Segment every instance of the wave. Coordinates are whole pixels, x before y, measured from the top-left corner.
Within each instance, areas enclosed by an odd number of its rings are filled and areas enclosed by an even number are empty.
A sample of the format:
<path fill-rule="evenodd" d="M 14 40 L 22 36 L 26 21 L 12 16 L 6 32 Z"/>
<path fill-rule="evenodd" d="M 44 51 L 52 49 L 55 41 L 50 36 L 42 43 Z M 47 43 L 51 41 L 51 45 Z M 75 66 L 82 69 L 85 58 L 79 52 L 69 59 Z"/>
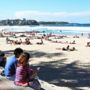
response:
<path fill-rule="evenodd" d="M 62 26 L 0 26 L 0 30 L 5 29 L 12 30 L 13 32 L 14 28 L 16 31 L 17 29 L 20 30 L 18 29 L 23 30 L 28 30 L 29 31 L 34 30 L 38 29 L 36 30 L 41 29 L 39 30 L 43 29 L 56 30 L 80 30 L 84 31 L 82 30 L 86 31 L 90 31 L 90 27 L 85 27 L 73 26 L 75 27 L 71 26 L 64 26 L 66 27 Z"/>
<path fill-rule="evenodd" d="M 17 32 L 21 32 L 34 31 L 40 31 L 38 32 L 49 34 L 49 33 L 58 34 L 70 34 L 68 35 L 73 34 L 79 34 L 83 33 L 87 34 L 90 33 L 90 27 L 85 27 L 73 26 L 75 27 L 71 26 L 64 26 L 66 27 L 62 26 L 0 26 L 0 31 L 4 31 Z"/>

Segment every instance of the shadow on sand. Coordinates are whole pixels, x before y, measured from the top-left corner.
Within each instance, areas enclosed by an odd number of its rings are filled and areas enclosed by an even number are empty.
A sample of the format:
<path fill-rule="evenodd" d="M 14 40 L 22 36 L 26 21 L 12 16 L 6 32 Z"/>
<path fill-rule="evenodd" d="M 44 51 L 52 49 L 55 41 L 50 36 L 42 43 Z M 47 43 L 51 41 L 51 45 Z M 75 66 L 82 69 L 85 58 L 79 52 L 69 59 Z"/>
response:
<path fill-rule="evenodd" d="M 41 67 L 40 72 L 39 70 L 39 75 L 40 79 L 44 80 L 55 85 L 60 86 L 66 87 L 70 88 L 74 90 L 84 90 L 79 88 L 81 87 L 90 87 L 90 64 L 86 64 L 88 63 L 81 65 L 83 64 L 79 65 L 78 66 L 78 61 L 73 62 L 69 64 L 65 64 L 66 59 L 61 59 L 63 60 L 56 61 L 45 63 L 41 63 L 37 66 Z"/>
<path fill-rule="evenodd" d="M 34 50 L 32 51 L 27 51 L 30 53 L 31 57 L 37 57 L 37 58 L 41 57 L 45 56 L 43 57 L 51 58 L 55 56 L 58 56 L 56 57 L 61 56 L 65 54 L 58 52 L 60 53 L 50 53 L 42 52 Z M 4 51 L 7 56 L 9 56 L 13 54 L 14 50 L 6 50 L 8 51 Z M 26 51 L 25 49 L 24 51 Z"/>
<path fill-rule="evenodd" d="M 55 85 L 60 86 L 66 87 L 70 88 L 74 90 L 84 90 L 79 88 L 82 87 L 90 87 L 90 63 L 83 63 L 83 64 L 78 62 L 78 60 L 73 62 L 69 64 L 66 63 L 68 59 L 67 58 L 63 58 L 65 59 L 61 59 L 56 61 L 47 62 L 43 62 L 37 65 L 36 67 L 40 67 L 39 76 L 39 78 Z M 32 57 L 37 57 L 37 58 L 45 56 L 46 57 L 51 58 L 55 56 L 58 57 L 59 55 L 59 57 L 65 54 L 61 53 L 49 53 L 34 51 L 29 51 Z M 10 53 L 13 51 L 8 51 L 6 52 Z"/>
<path fill-rule="evenodd" d="M 59 52 L 57 53 L 58 52 L 54 53 L 48 53 L 40 51 L 29 51 L 29 53 L 30 53 L 32 57 L 37 57 L 37 58 L 41 57 L 45 56 L 43 57 L 51 58 L 56 56 L 56 57 L 60 56 L 59 57 L 65 54 Z"/>

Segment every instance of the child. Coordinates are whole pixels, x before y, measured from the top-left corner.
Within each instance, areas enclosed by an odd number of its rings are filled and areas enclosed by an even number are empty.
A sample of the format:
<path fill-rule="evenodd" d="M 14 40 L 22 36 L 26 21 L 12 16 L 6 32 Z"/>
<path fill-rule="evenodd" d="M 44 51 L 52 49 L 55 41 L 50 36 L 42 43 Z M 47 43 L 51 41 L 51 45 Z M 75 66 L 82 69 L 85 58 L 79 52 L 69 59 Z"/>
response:
<path fill-rule="evenodd" d="M 15 84 L 19 86 L 29 86 L 35 89 L 36 90 L 40 90 L 41 87 L 39 82 L 37 82 L 39 81 L 35 79 L 35 76 L 37 76 L 37 74 L 36 70 L 31 69 L 28 62 L 29 62 L 30 55 L 28 54 L 30 53 L 25 52 L 23 53 L 22 53 L 18 59 L 18 63 L 17 66 L 16 71 Z"/>

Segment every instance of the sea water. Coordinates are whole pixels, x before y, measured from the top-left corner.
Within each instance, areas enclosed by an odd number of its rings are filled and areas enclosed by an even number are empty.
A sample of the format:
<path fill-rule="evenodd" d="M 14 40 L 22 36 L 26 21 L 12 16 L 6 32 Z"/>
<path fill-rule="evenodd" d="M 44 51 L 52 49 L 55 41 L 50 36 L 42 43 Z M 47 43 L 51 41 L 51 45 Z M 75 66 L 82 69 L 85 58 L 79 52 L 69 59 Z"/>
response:
<path fill-rule="evenodd" d="M 90 33 L 90 27 L 86 26 L 88 27 L 84 26 L 86 27 L 82 26 L 83 27 L 79 26 L 0 26 L 0 31 L 2 31 L 9 32 L 7 31 L 12 32 L 24 32 L 35 31 L 39 31 L 40 33 L 47 34 L 51 34 L 64 35 L 83 35 L 81 34 L 85 35 L 89 35 Z"/>

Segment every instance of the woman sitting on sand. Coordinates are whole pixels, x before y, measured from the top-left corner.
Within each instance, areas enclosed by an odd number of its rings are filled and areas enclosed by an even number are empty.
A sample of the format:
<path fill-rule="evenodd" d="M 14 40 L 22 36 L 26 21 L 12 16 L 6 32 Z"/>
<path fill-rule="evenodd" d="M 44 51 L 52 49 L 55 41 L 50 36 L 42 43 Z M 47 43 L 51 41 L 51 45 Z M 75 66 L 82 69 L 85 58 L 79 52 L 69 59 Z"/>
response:
<path fill-rule="evenodd" d="M 69 47 L 71 46 L 67 45 L 66 49 L 65 47 L 64 47 L 61 49 L 65 51 L 69 50 Z"/>
<path fill-rule="evenodd" d="M 33 44 L 31 43 L 29 38 L 26 38 L 25 41 L 25 42 L 26 45 Z"/>
<path fill-rule="evenodd" d="M 28 54 L 30 53 L 25 52 L 21 54 L 18 60 L 18 62 L 16 70 L 15 84 L 15 85 L 20 86 L 29 86 L 35 89 L 36 90 L 40 90 L 41 88 L 41 86 L 38 80 L 34 78 L 38 75 L 37 74 L 36 70 L 34 70 L 31 68 L 30 67 L 28 62 L 29 62 L 30 55 Z"/>
<path fill-rule="evenodd" d="M 35 43 L 40 45 L 43 44 L 43 39 L 41 37 L 41 42 L 40 42 Z"/>
<path fill-rule="evenodd" d="M 22 39 L 18 39 L 20 40 L 13 40 L 12 44 L 17 45 L 23 44 L 22 43 Z"/>

